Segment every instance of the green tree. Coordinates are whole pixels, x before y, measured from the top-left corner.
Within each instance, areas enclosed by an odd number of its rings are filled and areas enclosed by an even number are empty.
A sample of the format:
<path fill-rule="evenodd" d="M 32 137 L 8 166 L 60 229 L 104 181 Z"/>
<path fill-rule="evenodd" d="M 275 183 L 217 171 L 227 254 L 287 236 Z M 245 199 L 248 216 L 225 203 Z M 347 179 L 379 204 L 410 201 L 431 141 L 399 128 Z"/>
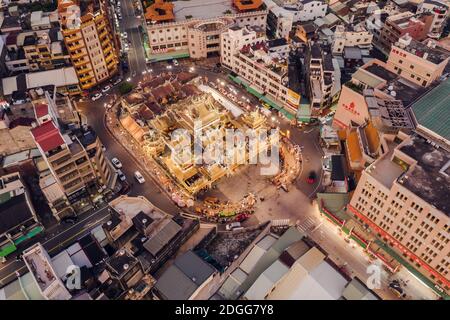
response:
<path fill-rule="evenodd" d="M 133 85 L 129 82 L 122 82 L 119 87 L 119 92 L 123 95 L 128 93 L 132 91 L 133 87 Z"/>

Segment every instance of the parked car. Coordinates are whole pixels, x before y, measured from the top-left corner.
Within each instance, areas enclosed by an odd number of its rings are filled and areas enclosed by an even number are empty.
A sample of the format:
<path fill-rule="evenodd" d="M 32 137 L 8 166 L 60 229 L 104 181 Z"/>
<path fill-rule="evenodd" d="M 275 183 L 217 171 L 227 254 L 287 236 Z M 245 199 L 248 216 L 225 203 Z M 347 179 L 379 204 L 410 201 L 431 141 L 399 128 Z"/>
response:
<path fill-rule="evenodd" d="M 122 168 L 122 163 L 118 160 L 120 159 L 115 158 L 114 157 L 111 161 L 116 168 L 118 169 Z"/>
<path fill-rule="evenodd" d="M 72 224 L 72 225 L 76 223 L 78 221 L 78 217 L 76 216 L 69 216 L 71 217 L 66 217 L 61 219 L 61 223 Z"/>
<path fill-rule="evenodd" d="M 226 225 L 226 230 L 229 231 L 230 231 L 236 228 L 240 228 L 241 226 L 240 222 L 233 222 Z"/>
<path fill-rule="evenodd" d="M 111 87 L 112 86 L 109 85 L 105 86 L 102 90 L 103 93 L 105 93 L 109 91 L 110 89 L 111 91 Z"/>
<path fill-rule="evenodd" d="M 121 78 L 116 79 L 113 83 L 113 85 L 116 85 L 122 82 L 123 79 Z"/>
<path fill-rule="evenodd" d="M 311 171 L 308 176 L 307 181 L 307 183 L 312 184 L 316 181 L 316 173 L 313 171 Z"/>
<path fill-rule="evenodd" d="M 242 222 L 248 219 L 249 215 L 244 213 L 240 213 L 242 214 L 237 215 L 235 219 L 236 222 Z"/>
<path fill-rule="evenodd" d="M 94 94 L 91 98 L 92 101 L 95 101 L 99 99 L 103 96 L 102 93 L 98 93 Z"/>
<path fill-rule="evenodd" d="M 401 297 L 404 293 L 403 289 L 401 288 L 400 284 L 396 279 L 389 284 L 389 289 L 395 293 L 398 297 Z"/>
<path fill-rule="evenodd" d="M 137 170 L 134 174 L 134 176 L 139 183 L 142 184 L 146 181 L 145 180 L 142 174 L 138 171 Z"/>
<path fill-rule="evenodd" d="M 106 152 L 106 148 L 103 144 L 102 146 L 102 151 L 105 152 Z"/>
<path fill-rule="evenodd" d="M 175 66 L 179 66 L 179 62 L 175 59 L 174 58 L 173 63 Z"/>
<path fill-rule="evenodd" d="M 120 170 L 117 171 L 117 172 L 119 180 L 121 181 L 125 181 L 126 179 L 126 177 L 124 173 Z"/>

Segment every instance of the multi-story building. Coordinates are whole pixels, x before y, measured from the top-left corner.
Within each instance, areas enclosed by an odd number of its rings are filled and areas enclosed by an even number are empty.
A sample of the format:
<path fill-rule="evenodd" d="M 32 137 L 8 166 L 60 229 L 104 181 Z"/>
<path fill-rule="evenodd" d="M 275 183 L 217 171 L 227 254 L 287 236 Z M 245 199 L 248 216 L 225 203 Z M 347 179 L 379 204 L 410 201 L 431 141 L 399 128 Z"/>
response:
<path fill-rule="evenodd" d="M 11 33 L 7 36 L 6 40 L 8 52 L 5 61 L 6 66 L 10 72 L 25 71 L 40 71 L 53 69 L 68 66 L 70 62 L 70 58 L 65 49 L 62 40 L 62 36 L 58 28 L 36 31 L 32 31 L 15 34 Z"/>
<path fill-rule="evenodd" d="M 400 75 L 390 70 L 385 62 L 374 59 L 361 67 L 352 75 L 352 79 L 344 84 L 342 86 L 335 115 L 333 119 L 333 127 L 341 129 L 346 129 L 353 125 L 360 126 L 364 125 L 370 118 L 369 110 L 367 102 L 368 92 L 366 89 L 373 89 L 368 96 L 374 96 L 386 101 L 394 101 L 403 108 L 407 108 L 419 97 L 424 93 L 427 89 L 418 84 L 408 81 Z"/>
<path fill-rule="evenodd" d="M 94 193 L 104 186 L 108 185 L 111 176 L 111 172 L 108 163 L 104 156 L 101 142 L 93 130 L 87 127 L 76 129 L 69 133 L 62 134 L 59 129 L 55 126 L 53 119 L 49 120 L 43 115 L 41 119 L 40 125 L 32 129 L 31 133 L 49 169 L 71 204 L 78 202 L 84 196 L 90 193 Z"/>
<path fill-rule="evenodd" d="M 240 28 L 236 27 L 230 29 L 221 35 L 221 63 L 232 70 L 260 92 L 278 101 L 292 113 L 296 113 L 299 105 L 300 97 L 300 93 L 293 90 L 293 83 L 289 81 L 289 72 L 299 72 L 293 68 L 288 68 L 288 60 L 285 56 L 278 53 L 275 49 L 269 50 L 269 42 L 254 31 L 248 28 Z"/>
<path fill-rule="evenodd" d="M 261 0 L 242 1 L 238 0 L 231 1 L 199 0 L 190 0 L 188 1 L 178 1 L 171 3 L 166 3 L 162 1 L 157 1 L 146 9 L 147 30 L 149 42 L 149 52 L 154 60 L 183 57 L 203 58 L 220 52 L 220 34 L 233 25 L 242 26 L 258 26 L 265 32 L 267 12 L 264 8 Z"/>
<path fill-rule="evenodd" d="M 336 26 L 334 33 L 334 37 L 332 47 L 332 54 L 342 54 L 345 47 L 357 47 L 363 49 L 371 49 L 373 36 L 362 24 L 359 24 L 355 26 L 350 25 L 346 26 L 340 25 Z"/>
<path fill-rule="evenodd" d="M 82 1 L 74 0 L 62 0 L 58 2 L 58 11 L 64 40 L 82 89 L 87 90 L 109 79 L 118 72 L 119 59 L 107 12 L 106 5 L 103 1 L 97 0 Z M 78 14 L 80 15 L 80 19 L 74 19 Z"/>
<path fill-rule="evenodd" d="M 294 23 L 310 21 L 323 17 L 326 15 L 328 4 L 324 2 L 315 0 L 301 0 L 295 1 L 273 0 L 263 0 L 268 10 L 268 16 L 267 21 L 269 34 L 270 34 L 276 37 L 284 37 L 288 38 Z"/>
<path fill-rule="evenodd" d="M 434 15 L 428 12 L 424 12 L 420 14 L 414 14 L 408 11 L 388 16 L 379 34 L 374 33 L 374 38 L 373 45 L 385 54 L 388 55 L 391 49 L 391 45 L 396 43 L 402 36 L 407 34 L 417 41 L 422 41 L 426 39 L 428 34 L 431 29 Z"/>
<path fill-rule="evenodd" d="M 335 89 L 336 82 L 340 83 L 339 79 L 335 79 L 334 73 L 335 69 L 331 53 L 327 53 L 319 44 L 315 43 L 310 46 L 306 56 L 306 72 L 308 76 L 306 83 L 311 105 L 311 110 L 313 114 L 317 115 L 324 109 L 330 106 L 336 93 L 337 93 Z"/>
<path fill-rule="evenodd" d="M 29 195 L 22 181 L 19 172 L 8 174 L 0 177 L 0 259 L 5 257 L 16 250 L 16 245 L 28 238 L 30 238 L 43 230 L 39 223 Z"/>
<path fill-rule="evenodd" d="M 436 39 L 439 39 L 441 35 L 446 24 L 449 12 L 449 6 L 442 1 L 432 0 L 426 0 L 418 5 L 417 9 L 417 13 L 428 12 L 432 13 L 434 17 L 431 28 L 428 33 L 428 37 Z"/>
<path fill-rule="evenodd" d="M 35 282 L 42 296 L 48 300 L 69 300 L 72 296 L 66 288 L 64 284 L 58 276 L 52 261 L 48 253 L 40 243 L 37 243 L 32 246 L 23 252 L 23 259 L 27 268 L 32 275 Z"/>
<path fill-rule="evenodd" d="M 408 136 L 400 133 L 395 139 L 389 142 L 389 151 L 366 168 L 363 172 L 348 207 L 350 212 L 354 214 L 357 219 L 374 231 L 377 236 L 391 247 L 418 271 L 434 283 L 439 290 L 449 292 L 450 288 L 450 226 L 450 207 L 448 199 L 450 180 L 449 170 L 450 166 L 450 152 L 435 144 L 432 137 L 415 134 Z"/>
<path fill-rule="evenodd" d="M 442 48 L 436 48 L 434 41 L 430 41 L 426 44 L 413 40 L 409 35 L 405 35 L 396 43 L 392 45 L 386 66 L 389 70 L 398 74 L 410 81 L 424 87 L 428 86 L 439 78 L 443 73 L 449 61 L 450 52 Z"/>

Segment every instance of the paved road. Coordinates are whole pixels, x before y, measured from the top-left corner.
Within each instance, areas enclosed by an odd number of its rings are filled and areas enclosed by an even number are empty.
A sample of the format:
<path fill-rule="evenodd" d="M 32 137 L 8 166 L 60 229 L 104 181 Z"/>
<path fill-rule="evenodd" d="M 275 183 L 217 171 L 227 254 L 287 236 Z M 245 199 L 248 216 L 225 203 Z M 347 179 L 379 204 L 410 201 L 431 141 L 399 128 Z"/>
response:
<path fill-rule="evenodd" d="M 81 216 L 79 221 L 74 225 L 68 226 L 63 224 L 49 230 L 44 231 L 44 233 L 36 237 L 33 241 L 33 243 L 40 242 L 47 250 L 51 256 L 59 252 L 71 244 L 97 226 L 107 221 L 109 217 L 109 213 L 106 207 L 103 208 L 92 210 Z M 17 278 L 16 272 L 18 272 L 22 275 L 26 273 L 27 269 L 23 262 L 15 260 L 15 256 L 11 256 L 6 262 L 0 265 L 0 288 L 11 282 Z M 28 242 L 27 246 L 31 246 L 31 242 Z"/>

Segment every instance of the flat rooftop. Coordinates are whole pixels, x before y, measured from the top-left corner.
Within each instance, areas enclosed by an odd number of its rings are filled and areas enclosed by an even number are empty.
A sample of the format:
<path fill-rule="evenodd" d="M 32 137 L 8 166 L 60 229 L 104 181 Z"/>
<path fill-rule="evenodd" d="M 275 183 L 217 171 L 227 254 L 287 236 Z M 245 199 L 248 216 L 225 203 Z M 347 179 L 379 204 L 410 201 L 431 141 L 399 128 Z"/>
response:
<path fill-rule="evenodd" d="M 414 135 L 410 143 L 403 145 L 399 150 L 417 161 L 417 165 L 400 178 L 398 182 L 406 188 L 450 217 L 450 152 L 438 147 L 434 147 L 423 137 L 419 135 Z"/>
<path fill-rule="evenodd" d="M 188 1 L 177 1 L 173 2 L 174 6 L 174 13 L 176 21 L 181 21 L 186 20 L 190 16 L 195 19 L 207 19 L 216 18 L 225 15 L 225 11 L 229 11 L 233 14 L 237 13 L 237 11 L 232 5 L 232 0 L 190 0 Z"/>
<path fill-rule="evenodd" d="M 417 56 L 425 59 L 435 64 L 439 64 L 450 56 L 450 52 L 442 48 L 434 48 L 430 47 L 425 44 L 415 40 L 411 40 L 410 44 L 403 49 Z M 427 55 L 425 58 L 425 53 Z"/>
<path fill-rule="evenodd" d="M 366 171 L 368 173 L 385 186 L 385 187 L 390 189 L 392 186 L 394 181 L 399 178 L 402 173 L 404 172 L 402 168 L 391 160 L 392 155 L 396 146 L 397 145 L 391 144 L 389 146 L 389 152 L 374 162 Z"/>
<path fill-rule="evenodd" d="M 382 79 L 383 79 L 389 82 L 397 78 L 399 76 L 398 75 L 389 71 L 383 67 L 377 64 L 373 64 L 364 69 L 366 70 Z"/>

